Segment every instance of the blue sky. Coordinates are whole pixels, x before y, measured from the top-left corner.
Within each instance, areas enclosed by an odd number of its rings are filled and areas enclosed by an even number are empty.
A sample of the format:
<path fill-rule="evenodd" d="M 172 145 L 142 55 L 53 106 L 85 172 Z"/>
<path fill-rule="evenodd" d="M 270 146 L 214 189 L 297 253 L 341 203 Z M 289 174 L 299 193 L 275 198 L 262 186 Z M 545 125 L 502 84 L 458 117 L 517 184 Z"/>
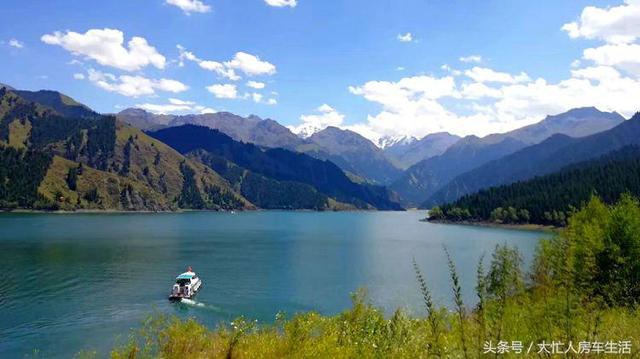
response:
<path fill-rule="evenodd" d="M 297 131 L 312 131 L 330 124 L 353 129 L 375 140 L 382 136 L 421 135 L 442 130 L 465 135 L 503 131 L 539 120 L 545 115 L 588 104 L 629 116 L 634 108 L 624 104 L 637 98 L 624 91 L 637 90 L 640 67 L 628 58 L 635 54 L 640 28 L 624 25 L 640 19 L 624 15 L 637 12 L 638 3 L 591 1 L 428 1 L 230 0 L 60 1 L 6 1 L 0 14 L 0 59 L 0 81 L 21 89 L 57 89 L 99 111 L 112 113 L 138 104 L 157 111 L 181 113 L 217 110 L 273 118 Z M 86 44 L 85 37 L 92 28 L 96 36 L 121 33 L 123 44 Z M 144 51 L 133 53 L 127 43 L 134 37 L 142 38 Z M 626 36 L 622 41 L 609 35 L 617 31 Z M 248 87 L 248 81 L 263 84 L 263 89 Z M 623 58 L 612 62 L 607 50 Z M 603 99 L 603 93 L 615 93 L 617 98 Z M 599 24 L 598 18 L 608 18 L 606 26 Z M 118 57 L 118 45 L 125 54 Z"/>

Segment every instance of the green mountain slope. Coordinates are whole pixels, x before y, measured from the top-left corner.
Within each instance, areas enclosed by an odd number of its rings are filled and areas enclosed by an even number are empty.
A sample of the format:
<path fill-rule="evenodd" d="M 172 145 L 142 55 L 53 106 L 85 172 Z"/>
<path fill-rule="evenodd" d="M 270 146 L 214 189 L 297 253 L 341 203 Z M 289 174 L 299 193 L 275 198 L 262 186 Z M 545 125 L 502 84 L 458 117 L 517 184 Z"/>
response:
<path fill-rule="evenodd" d="M 241 167 L 221 156 L 202 150 L 195 150 L 187 154 L 188 157 L 204 164 L 213 169 L 229 181 L 235 190 L 257 206 L 266 209 L 308 209 L 319 210 L 349 208 L 349 206 L 335 203 L 326 195 L 319 192 L 312 186 L 308 184 L 294 181 L 279 181 L 262 175 Z"/>
<path fill-rule="evenodd" d="M 446 219 L 456 221 L 464 220 L 471 221 L 490 221 L 506 223 L 518 223 L 525 222 L 549 225 L 564 225 L 566 219 L 573 208 L 578 208 L 589 199 L 592 194 L 596 194 L 607 203 L 615 203 L 623 193 L 629 192 L 635 196 L 640 195 L 640 147 L 636 145 L 624 147 L 596 159 L 571 165 L 558 172 L 529 180 L 487 189 L 471 195 L 467 195 L 452 203 L 446 204 L 431 213 L 434 219 Z"/>
<path fill-rule="evenodd" d="M 203 150 L 215 156 L 223 158 L 235 164 L 256 174 L 281 182 L 296 182 L 306 184 L 313 187 L 319 192 L 340 202 L 351 204 L 357 208 L 395 210 L 401 209 L 398 203 L 392 200 L 386 188 L 365 184 L 357 184 L 353 182 L 332 162 L 320 160 L 301 153 L 297 153 L 280 148 L 264 149 L 255 145 L 236 141 L 219 131 L 201 126 L 186 125 L 177 127 L 168 128 L 149 133 L 153 137 L 166 143 L 184 154 L 199 150 Z"/>
<path fill-rule="evenodd" d="M 588 136 L 576 138 L 560 135 L 555 135 L 540 143 L 520 150 L 512 154 L 485 164 L 473 170 L 458 176 L 428 199 L 422 206 L 427 208 L 440 203 L 451 202 L 466 194 L 474 193 L 484 188 L 525 180 L 557 171 L 564 167 L 573 163 L 593 159 L 627 145 L 640 145 L 640 115 L 636 115 L 631 119 L 605 131 Z"/>
<path fill-rule="evenodd" d="M 46 90 L 35 91 L 13 90 L 16 94 L 27 101 L 34 102 L 52 109 L 58 113 L 66 117 L 87 118 L 94 119 L 101 116 L 88 107 L 76 101 L 68 96 L 56 91 Z"/>
<path fill-rule="evenodd" d="M 20 202 L 11 197 L 0 198 L 13 207 L 31 208 L 37 206 L 51 208 L 75 209 L 152 210 L 165 210 L 182 208 L 215 209 L 253 208 L 248 201 L 233 191 L 228 182 L 211 169 L 199 163 L 191 161 L 161 142 L 151 138 L 138 129 L 122 123 L 110 116 L 100 116 L 70 117 L 46 106 L 29 101 L 15 92 L 0 88 L 0 149 L 9 156 L 18 156 L 10 153 L 16 149 L 22 151 L 20 156 L 25 156 L 32 152 L 49 158 L 50 163 L 35 193 L 31 185 L 27 195 L 34 200 Z M 84 110 L 69 99 L 56 104 L 61 112 L 73 113 Z M 37 182 L 38 178 L 10 178 L 8 182 Z M 65 102 L 74 109 L 65 109 Z M 64 100 L 63 94 L 56 97 Z"/>

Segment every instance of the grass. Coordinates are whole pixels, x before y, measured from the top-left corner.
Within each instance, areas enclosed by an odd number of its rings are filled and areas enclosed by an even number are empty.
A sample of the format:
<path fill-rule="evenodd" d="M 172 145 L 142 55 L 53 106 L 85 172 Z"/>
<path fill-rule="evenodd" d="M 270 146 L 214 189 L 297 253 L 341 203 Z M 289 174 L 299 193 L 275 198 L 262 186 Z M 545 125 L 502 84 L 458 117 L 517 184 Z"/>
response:
<path fill-rule="evenodd" d="M 24 120 L 24 124 L 22 120 L 13 120 L 9 125 L 9 134 L 8 145 L 20 149 L 26 149 L 26 142 L 29 136 L 31 129 L 31 124 L 28 120 Z"/>
<path fill-rule="evenodd" d="M 529 295 L 513 298 L 504 309 L 496 302 L 488 303 L 489 320 L 485 329 L 476 310 L 463 320 L 464 326 L 458 325 L 459 314 L 442 309 L 433 313 L 440 329 L 434 334 L 432 318 L 411 318 L 399 310 L 389 318 L 385 318 L 382 311 L 367 303 L 366 297 L 355 295 L 351 309 L 334 316 L 325 316 L 312 312 L 299 314 L 289 319 L 281 319 L 270 325 L 259 325 L 241 318 L 212 330 L 192 319 L 184 320 L 159 315 L 149 319 L 143 329 L 136 333 L 129 343 L 112 351 L 111 358 L 351 358 L 428 358 L 432 357 L 453 358 L 483 358 L 487 340 L 496 348 L 499 341 L 523 343 L 525 352 L 532 342 L 536 355 L 539 343 L 569 342 L 561 314 L 554 311 L 563 301 L 553 296 L 546 305 L 544 301 L 535 301 Z M 575 329 L 573 344 L 577 349 L 579 341 L 632 341 L 632 348 L 638 348 L 640 335 L 640 311 L 626 308 L 614 308 L 597 311 L 597 316 L 588 308 L 583 308 L 572 319 Z M 499 325 L 503 328 L 500 337 L 485 334 L 494 332 Z M 504 315 L 499 319 L 492 314 L 503 309 Z M 513 352 L 499 357 L 522 357 Z"/>

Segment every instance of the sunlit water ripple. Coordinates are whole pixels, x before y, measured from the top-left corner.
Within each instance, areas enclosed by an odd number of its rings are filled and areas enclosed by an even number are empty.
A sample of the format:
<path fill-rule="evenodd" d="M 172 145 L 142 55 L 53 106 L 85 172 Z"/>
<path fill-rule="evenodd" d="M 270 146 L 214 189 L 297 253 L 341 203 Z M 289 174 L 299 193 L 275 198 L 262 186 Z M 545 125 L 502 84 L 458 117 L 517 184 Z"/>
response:
<path fill-rule="evenodd" d="M 263 322 L 271 322 L 279 310 L 291 313 L 314 310 L 327 314 L 336 313 L 350 306 L 349 293 L 366 286 L 373 303 L 390 312 L 401 306 L 414 314 L 422 309 L 411 263 L 414 256 L 421 267 L 438 303 L 451 304 L 448 273 L 442 246 L 447 246 L 459 269 L 465 298 L 470 305 L 474 302 L 473 287 L 477 262 L 483 253 L 489 254 L 497 243 L 506 243 L 520 247 L 526 262 L 530 259 L 541 233 L 498 229 L 444 225 L 419 222 L 424 212 L 278 212 L 266 211 L 233 214 L 204 212 L 165 214 L 0 214 L 0 358 L 22 357 L 36 349 L 43 358 L 66 358 L 83 349 L 96 350 L 104 356 L 114 344 L 125 342 L 132 328 L 139 327 L 143 319 L 154 312 L 174 314 L 183 317 L 194 317 L 211 327 L 240 315 Z M 196 300 L 170 304 L 167 295 L 175 276 L 191 264 L 204 280 L 204 285 Z"/>

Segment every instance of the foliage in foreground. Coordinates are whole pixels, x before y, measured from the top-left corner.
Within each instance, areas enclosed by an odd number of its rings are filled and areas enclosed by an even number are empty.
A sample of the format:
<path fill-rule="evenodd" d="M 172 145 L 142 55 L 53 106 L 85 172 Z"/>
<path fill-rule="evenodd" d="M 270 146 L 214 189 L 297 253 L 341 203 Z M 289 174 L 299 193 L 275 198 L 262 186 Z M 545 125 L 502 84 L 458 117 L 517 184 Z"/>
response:
<path fill-rule="evenodd" d="M 451 276 L 454 305 L 450 310 L 434 305 L 427 282 L 414 260 L 419 290 L 424 300 L 426 317 L 412 317 L 399 310 L 390 317 L 368 303 L 362 291 L 354 295 L 352 308 L 336 316 L 325 316 L 312 312 L 299 314 L 287 320 L 280 314 L 273 325 L 262 325 L 240 318 L 230 324 L 210 330 L 193 319 L 183 320 L 159 315 L 151 317 L 140 332 L 133 336 L 128 344 L 113 351 L 112 358 L 289 358 L 310 357 L 333 358 L 388 357 L 399 358 L 450 357 L 469 358 L 484 357 L 551 356 L 551 351 L 568 350 L 569 356 L 579 357 L 603 355 L 607 342 L 621 350 L 623 344 L 631 346 L 631 357 L 638 356 L 640 344 L 640 313 L 637 301 L 640 291 L 640 206 L 635 199 L 625 195 L 618 204 L 608 207 L 595 197 L 571 218 L 567 228 L 552 239 L 541 241 L 530 272 L 525 273 L 520 255 L 517 250 L 504 246 L 497 246 L 486 269 L 481 260 L 478 266 L 476 289 L 478 304 L 470 311 L 460 296 L 461 286 L 454 264 L 445 248 Z M 578 355 L 581 342 L 600 343 L 602 350 Z M 500 341 L 508 344 L 509 351 L 503 354 L 486 353 L 489 342 L 495 351 Z M 521 354 L 514 352 L 519 342 Z"/>

